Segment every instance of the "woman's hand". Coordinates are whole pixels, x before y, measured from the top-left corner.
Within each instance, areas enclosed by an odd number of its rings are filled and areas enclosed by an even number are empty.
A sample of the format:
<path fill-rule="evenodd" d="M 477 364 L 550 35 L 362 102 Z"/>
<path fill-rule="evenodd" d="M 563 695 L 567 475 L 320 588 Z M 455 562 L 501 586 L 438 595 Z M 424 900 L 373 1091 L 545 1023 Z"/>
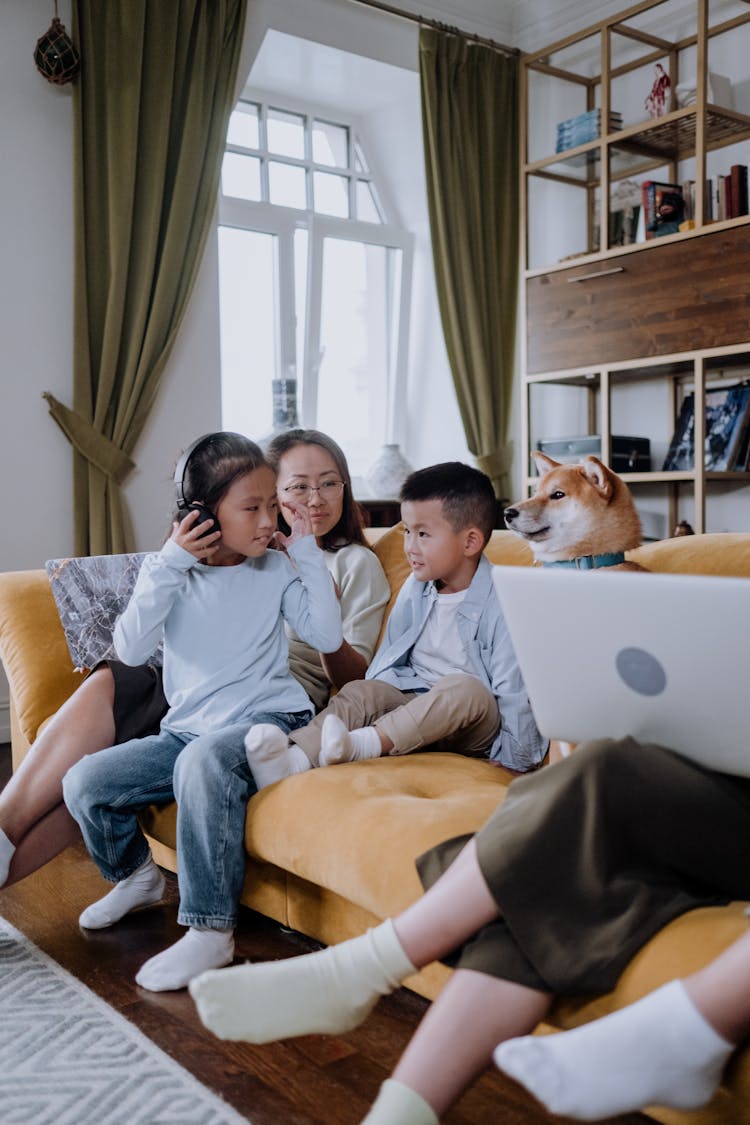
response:
<path fill-rule="evenodd" d="M 288 536 L 277 530 L 274 536 L 274 541 L 279 548 L 284 551 L 293 543 L 306 536 L 313 534 L 312 524 L 308 506 L 297 501 L 285 501 L 285 507 L 293 517 L 289 520 L 290 532 Z"/>
<path fill-rule="evenodd" d="M 197 560 L 206 562 L 219 550 L 220 530 L 209 532 L 212 520 L 203 520 L 199 522 L 200 514 L 197 510 L 192 510 L 180 521 L 175 521 L 172 526 L 172 533 L 170 537 L 175 543 L 194 556 Z"/>

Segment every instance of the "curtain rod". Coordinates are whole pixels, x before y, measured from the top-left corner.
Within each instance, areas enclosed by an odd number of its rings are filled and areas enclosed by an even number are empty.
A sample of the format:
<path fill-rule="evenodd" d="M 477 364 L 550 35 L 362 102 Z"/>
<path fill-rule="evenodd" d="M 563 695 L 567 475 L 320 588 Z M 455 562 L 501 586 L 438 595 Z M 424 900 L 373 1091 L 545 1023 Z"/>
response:
<path fill-rule="evenodd" d="M 502 44 L 490 38 L 466 31 L 458 27 L 446 24 L 434 19 L 404 10 L 378 0 L 350 0 L 350 2 L 358 3 L 419 24 L 425 26 L 431 27 L 441 31 L 457 35 L 505 54 L 515 56 L 521 53 L 519 49 Z"/>

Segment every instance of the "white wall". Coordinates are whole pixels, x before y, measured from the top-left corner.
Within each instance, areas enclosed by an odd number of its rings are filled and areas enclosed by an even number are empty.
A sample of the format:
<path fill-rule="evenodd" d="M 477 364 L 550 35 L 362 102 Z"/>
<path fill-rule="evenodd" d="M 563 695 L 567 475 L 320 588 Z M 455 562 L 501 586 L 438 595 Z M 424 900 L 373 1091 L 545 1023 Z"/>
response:
<path fill-rule="evenodd" d="M 73 553 L 72 458 L 70 445 L 49 414 L 41 393 L 47 389 L 64 403 L 72 405 L 73 208 L 71 88 L 49 85 L 36 70 L 32 59 L 35 42 L 51 23 L 49 0 L 0 0 L 0 140 L 4 157 L 0 165 L 0 389 L 0 472 L 16 517 L 0 534 L 0 571 L 39 568 L 49 558 Z M 163 378 L 159 398 L 134 454 L 137 466 L 124 487 L 140 550 L 158 545 L 166 528 L 172 499 L 171 467 L 182 446 L 195 435 L 220 426 L 217 238 L 210 237 L 197 285 Z M 249 7 L 238 85 L 241 90 L 268 26 L 315 39 L 413 71 L 416 102 L 404 111 L 411 127 L 395 141 L 401 165 L 393 183 L 407 223 L 416 214 L 422 176 L 419 125 L 416 25 L 340 0 L 253 0 Z M 423 219 L 417 229 L 416 296 L 410 364 L 406 453 L 416 466 L 449 457 L 468 458 L 442 342 L 430 266 L 429 235 Z M 0 678 L 0 741 L 7 737 L 7 683 Z M 70 0 L 60 0 L 59 16 L 71 31 Z"/>

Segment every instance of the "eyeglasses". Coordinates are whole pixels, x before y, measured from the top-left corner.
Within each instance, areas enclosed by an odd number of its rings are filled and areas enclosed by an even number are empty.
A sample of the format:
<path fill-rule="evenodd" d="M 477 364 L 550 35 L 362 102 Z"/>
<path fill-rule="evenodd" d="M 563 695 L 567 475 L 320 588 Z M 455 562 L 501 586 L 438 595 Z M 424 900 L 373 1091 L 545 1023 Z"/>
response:
<path fill-rule="evenodd" d="M 327 501 L 340 497 L 346 484 L 342 481 L 327 480 L 323 482 L 318 486 L 312 486 L 306 483 L 296 483 L 282 489 L 283 493 L 304 503 L 309 503 L 313 492 L 317 492 L 321 500 Z"/>

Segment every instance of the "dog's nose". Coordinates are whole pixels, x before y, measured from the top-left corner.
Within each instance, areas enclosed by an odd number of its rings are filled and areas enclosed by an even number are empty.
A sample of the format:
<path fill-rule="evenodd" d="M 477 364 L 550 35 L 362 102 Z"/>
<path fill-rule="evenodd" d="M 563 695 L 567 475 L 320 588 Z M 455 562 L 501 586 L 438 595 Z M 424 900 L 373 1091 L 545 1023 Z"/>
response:
<path fill-rule="evenodd" d="M 519 514 L 517 508 L 509 507 L 504 510 L 504 519 L 506 524 L 510 524 L 514 520 L 516 519 Z"/>

